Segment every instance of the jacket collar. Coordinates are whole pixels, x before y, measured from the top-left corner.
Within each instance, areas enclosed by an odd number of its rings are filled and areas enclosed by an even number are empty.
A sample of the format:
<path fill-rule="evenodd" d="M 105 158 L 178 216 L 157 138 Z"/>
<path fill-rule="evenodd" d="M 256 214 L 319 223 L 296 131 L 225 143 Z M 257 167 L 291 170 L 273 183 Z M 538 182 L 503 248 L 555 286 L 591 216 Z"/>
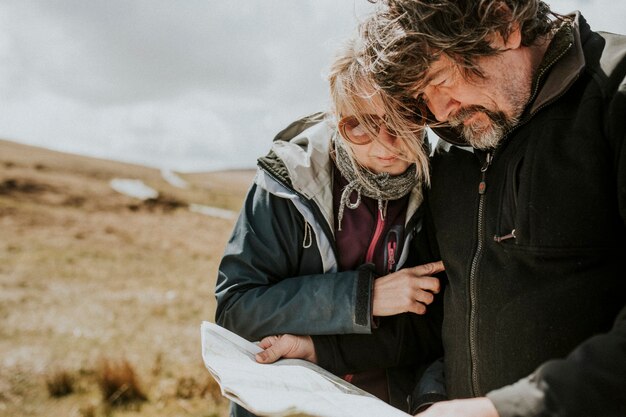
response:
<path fill-rule="evenodd" d="M 540 109 L 555 100 L 571 87 L 585 67 L 585 63 L 580 32 L 581 23 L 588 29 L 586 22 L 577 11 L 571 21 L 565 22 L 556 32 L 537 72 L 533 85 L 533 90 L 538 92 L 532 96 L 528 111 L 530 118 Z"/>

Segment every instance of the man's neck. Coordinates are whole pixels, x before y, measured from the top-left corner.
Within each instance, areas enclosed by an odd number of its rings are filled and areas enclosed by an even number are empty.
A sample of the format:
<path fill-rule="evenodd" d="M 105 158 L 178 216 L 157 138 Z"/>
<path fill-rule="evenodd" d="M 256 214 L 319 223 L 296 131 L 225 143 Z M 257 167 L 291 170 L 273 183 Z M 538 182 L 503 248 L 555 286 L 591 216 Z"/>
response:
<path fill-rule="evenodd" d="M 562 59 L 564 55 L 571 47 L 574 40 L 573 29 L 570 21 L 565 21 L 560 24 L 555 26 L 553 30 L 548 34 L 540 38 L 532 45 L 528 49 L 528 54 L 532 67 L 532 93 L 529 102 L 532 106 L 529 111 L 540 106 L 560 91 L 559 82 L 554 90 L 554 88 L 546 90 L 541 94 L 539 93 L 548 79 L 552 69 L 558 61 Z"/>
<path fill-rule="evenodd" d="M 528 47 L 528 56 L 531 67 L 531 72 L 533 75 L 533 79 L 536 79 L 537 74 L 539 69 L 544 61 L 544 58 L 549 47 L 555 34 L 551 32 L 538 38 L 533 44 Z"/>

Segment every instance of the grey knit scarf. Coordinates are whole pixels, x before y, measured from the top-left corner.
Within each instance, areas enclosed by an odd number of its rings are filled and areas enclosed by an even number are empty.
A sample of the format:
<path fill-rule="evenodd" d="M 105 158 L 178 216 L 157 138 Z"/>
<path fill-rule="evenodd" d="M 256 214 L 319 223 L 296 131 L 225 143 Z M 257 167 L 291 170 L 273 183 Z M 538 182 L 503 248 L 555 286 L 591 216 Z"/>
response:
<path fill-rule="evenodd" d="M 350 155 L 341 139 L 333 138 L 334 157 L 337 168 L 348 182 L 342 192 L 339 206 L 338 221 L 338 228 L 340 232 L 345 207 L 355 209 L 361 204 L 361 195 L 378 200 L 378 208 L 382 219 L 385 219 L 387 203 L 390 200 L 395 200 L 406 196 L 417 184 L 416 165 L 412 163 L 405 172 L 399 175 L 393 176 L 388 173 L 375 174 L 359 165 Z M 351 203 L 350 198 L 353 192 L 357 193 L 356 200 Z"/>

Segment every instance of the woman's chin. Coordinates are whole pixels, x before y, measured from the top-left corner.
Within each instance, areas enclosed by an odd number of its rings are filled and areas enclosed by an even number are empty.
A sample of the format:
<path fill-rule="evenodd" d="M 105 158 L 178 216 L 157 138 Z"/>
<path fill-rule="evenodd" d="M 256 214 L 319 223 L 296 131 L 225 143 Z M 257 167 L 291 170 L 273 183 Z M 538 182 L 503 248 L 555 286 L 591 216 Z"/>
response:
<path fill-rule="evenodd" d="M 388 159 L 383 159 L 377 158 L 377 162 L 368 168 L 375 173 L 387 173 L 391 175 L 400 175 L 406 171 L 410 164 L 407 162 L 398 158 Z"/>

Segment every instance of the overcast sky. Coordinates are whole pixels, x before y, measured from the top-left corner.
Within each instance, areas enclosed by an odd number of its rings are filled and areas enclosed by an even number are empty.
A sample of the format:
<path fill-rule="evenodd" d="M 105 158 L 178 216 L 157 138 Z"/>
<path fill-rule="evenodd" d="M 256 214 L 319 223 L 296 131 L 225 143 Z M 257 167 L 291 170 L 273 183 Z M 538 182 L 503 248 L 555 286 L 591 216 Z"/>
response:
<path fill-rule="evenodd" d="M 0 0 L 0 138 L 56 149 L 182 171 L 211 170 L 254 166 L 256 158 L 267 151 L 275 133 L 291 121 L 327 107 L 327 88 L 324 75 L 340 42 L 351 34 L 359 18 L 373 9 L 365 0 Z M 626 1 L 587 0 L 549 1 L 554 11 L 565 12 L 580 9 L 595 29 L 626 33 Z"/>

